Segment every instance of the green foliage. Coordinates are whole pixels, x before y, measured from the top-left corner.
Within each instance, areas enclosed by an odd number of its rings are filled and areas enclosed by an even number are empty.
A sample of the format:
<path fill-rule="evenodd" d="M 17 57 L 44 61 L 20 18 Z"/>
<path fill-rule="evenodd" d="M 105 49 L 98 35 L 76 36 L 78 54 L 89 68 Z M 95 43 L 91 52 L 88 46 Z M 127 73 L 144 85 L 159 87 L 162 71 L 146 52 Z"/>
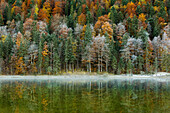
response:
<path fill-rule="evenodd" d="M 95 1 L 83 0 L 63 0 L 57 1 L 59 9 L 54 6 L 56 1 L 40 0 L 37 1 L 33 0 L 28 1 L 14 0 L 7 0 L 0 2 L 1 9 L 0 12 L 0 45 L 1 43 L 0 53 L 1 57 L 6 64 L 3 69 L 14 71 L 17 65 L 18 71 L 20 67 L 28 67 L 27 69 L 28 73 L 34 72 L 35 73 L 38 68 L 38 73 L 45 74 L 58 73 L 70 69 L 76 70 L 98 71 L 105 71 L 110 72 L 114 71 L 114 73 L 119 74 L 127 72 L 128 73 L 140 73 L 140 71 L 146 71 L 147 74 L 156 67 L 156 63 L 159 71 L 165 71 L 169 72 L 169 68 L 167 63 L 169 57 L 167 53 L 163 55 L 154 48 L 152 49 L 156 44 L 153 47 L 151 42 L 156 36 L 162 38 L 162 34 L 167 33 L 169 8 L 169 2 L 158 0 L 154 1 L 138 0 L 122 0 L 118 1 L 114 0 L 99 0 Z M 35 47 L 39 50 L 31 56 L 34 57 L 34 65 L 32 62 L 28 50 L 32 43 L 35 43 Z M 44 42 L 48 45 L 46 53 L 43 54 L 44 50 Z M 21 32 L 22 36 L 16 39 L 16 33 Z M 100 40 L 94 42 L 93 38 L 94 36 L 94 40 L 100 34 Z M 139 51 L 137 47 L 131 47 L 134 45 L 140 45 L 136 43 L 141 43 Z M 62 10 L 61 13 L 54 14 L 54 10 Z M 169 43 L 166 45 L 161 43 L 164 40 L 159 40 L 164 49 Z M 124 57 L 124 53 L 127 48 L 128 55 Z M 136 58 L 135 61 L 131 59 L 133 54 Z M 85 23 L 79 25 L 81 20 Z M 46 7 L 45 2 L 50 2 Z M 35 13 L 35 5 L 36 7 L 38 12 Z M 16 60 L 21 62 L 17 64 L 16 65 Z M 82 18 L 77 18 L 82 14 Z M 7 64 L 7 59 L 11 62 Z M 26 22 L 30 21 L 30 25 Z M 10 35 L 7 38 L 6 35 Z M 165 39 L 169 41 L 169 38 Z M 143 39 L 141 41 L 137 39 Z M 103 48 L 100 50 L 97 48 Z M 24 66 L 20 66 L 20 63 Z"/>

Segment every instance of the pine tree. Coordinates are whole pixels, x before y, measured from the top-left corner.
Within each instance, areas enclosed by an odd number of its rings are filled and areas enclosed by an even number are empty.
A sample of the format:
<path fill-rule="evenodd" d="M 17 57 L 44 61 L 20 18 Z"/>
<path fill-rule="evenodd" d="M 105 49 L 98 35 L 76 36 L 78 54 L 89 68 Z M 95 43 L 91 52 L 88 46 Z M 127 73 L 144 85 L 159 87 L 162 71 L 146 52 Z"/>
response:
<path fill-rule="evenodd" d="M 100 4 L 99 3 L 98 1 L 97 4 L 98 8 L 97 13 L 97 20 L 98 18 L 98 17 L 102 16 L 102 9 Z"/>
<path fill-rule="evenodd" d="M 137 14 L 138 15 L 142 13 L 142 9 L 140 5 L 138 5 L 136 10 Z"/>
<path fill-rule="evenodd" d="M 5 25 L 8 20 L 7 15 L 8 10 L 8 6 L 6 4 L 6 7 L 5 7 L 3 15 L 4 19 L 4 23 Z"/>
<path fill-rule="evenodd" d="M 120 73 L 124 72 L 125 68 L 125 61 L 124 63 L 122 56 L 119 60 L 118 67 L 118 74 L 122 74 Z"/>
<path fill-rule="evenodd" d="M 19 31 L 23 34 L 23 20 L 20 21 Z"/>
<path fill-rule="evenodd" d="M 31 32 L 32 32 L 32 41 L 36 42 L 34 43 L 38 45 L 40 40 L 40 34 L 39 30 L 37 30 L 36 22 L 35 24 L 33 21 L 33 28 Z"/>
<path fill-rule="evenodd" d="M 160 5 L 160 11 L 158 12 L 158 16 L 164 18 L 165 21 L 166 19 L 166 14 L 165 7 L 163 1 L 159 1 L 161 2 Z"/>
<path fill-rule="evenodd" d="M 116 24 L 119 23 L 119 19 L 121 15 L 120 14 L 119 16 L 117 11 L 113 6 L 111 9 L 110 18 L 112 21 L 112 22 Z"/>
<path fill-rule="evenodd" d="M 112 59 L 112 63 L 111 64 L 113 71 L 113 73 L 115 73 L 117 68 L 117 60 L 115 56 L 113 56 Z"/>
<path fill-rule="evenodd" d="M 154 64 L 155 70 L 156 75 L 158 71 L 158 61 L 156 56 L 155 58 Z"/>
<path fill-rule="evenodd" d="M 138 56 L 137 58 L 138 62 L 138 70 L 141 71 L 142 71 L 144 62 L 144 60 L 142 56 Z"/>
<path fill-rule="evenodd" d="M 64 60 L 66 64 L 66 72 L 68 72 L 68 68 L 69 56 L 69 50 L 68 46 L 69 48 L 69 43 L 68 39 L 66 39 L 65 44 L 65 49 L 64 53 L 65 57 L 64 56 L 65 59 Z"/>
<path fill-rule="evenodd" d="M 53 66 L 55 74 L 58 74 L 60 69 L 61 62 L 59 56 L 57 52 L 55 52 L 54 55 L 54 59 Z"/>
<path fill-rule="evenodd" d="M 0 13 L 0 26 L 4 25 L 3 17 Z"/>
<path fill-rule="evenodd" d="M 12 18 L 11 11 L 11 5 L 9 5 L 6 13 L 7 13 L 7 22 L 8 20 L 11 21 L 11 16 Z"/>
<path fill-rule="evenodd" d="M 39 43 L 38 54 L 38 66 L 39 74 L 42 74 L 42 42 L 41 39 Z"/>
<path fill-rule="evenodd" d="M 92 32 L 90 26 L 90 25 L 89 23 L 86 27 L 86 29 L 84 39 L 84 46 L 85 46 L 89 43 L 91 42 L 92 38 Z"/>
<path fill-rule="evenodd" d="M 132 64 L 131 59 L 129 59 L 127 65 L 127 73 L 131 74 L 132 76 Z"/>
<path fill-rule="evenodd" d="M 170 70 L 170 59 L 169 61 L 170 57 L 170 54 L 168 54 L 167 50 L 163 56 L 161 64 L 162 69 L 166 71 L 167 72 L 169 72 Z"/>

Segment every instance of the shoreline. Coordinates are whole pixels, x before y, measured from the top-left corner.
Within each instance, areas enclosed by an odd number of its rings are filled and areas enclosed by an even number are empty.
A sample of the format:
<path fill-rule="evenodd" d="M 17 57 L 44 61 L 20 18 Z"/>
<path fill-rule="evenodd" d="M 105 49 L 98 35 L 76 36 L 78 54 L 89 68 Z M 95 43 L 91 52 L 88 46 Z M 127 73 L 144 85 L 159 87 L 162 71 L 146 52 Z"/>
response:
<path fill-rule="evenodd" d="M 23 81 L 28 80 L 32 81 L 37 80 L 43 80 L 47 81 L 45 80 L 60 82 L 91 82 L 96 81 L 105 82 L 114 80 L 127 81 L 139 80 L 144 81 L 142 80 L 155 81 L 163 82 L 167 81 L 165 82 L 170 82 L 170 73 L 167 73 L 167 75 L 160 76 L 142 75 L 135 75 L 131 76 L 123 75 L 108 75 L 110 74 L 106 75 L 60 75 L 56 76 L 52 75 L 36 75 L 38 76 L 32 75 L 23 76 L 19 75 L 0 75 L 0 81 L 21 81 L 19 80 Z"/>
<path fill-rule="evenodd" d="M 110 76 L 119 77 L 117 76 L 126 77 L 157 77 L 170 76 L 170 73 L 164 72 L 159 72 L 155 74 L 122 74 L 118 75 L 106 73 L 100 74 L 92 73 L 88 74 L 90 73 L 78 73 L 74 72 L 76 73 L 68 73 L 53 75 L 55 74 L 51 75 L 46 75 L 48 74 L 42 75 L 44 74 L 40 75 L 42 74 L 31 75 L 27 74 L 29 75 L 0 75 L 0 77 L 11 77 L 9 76 L 14 77 L 18 77 L 16 76 L 21 77 L 27 76 L 25 77 L 32 76 L 36 76 L 34 77 L 40 76 L 38 77 L 49 76 L 49 77 L 52 76 L 50 77 L 55 76 L 53 77 L 62 76 Z"/>

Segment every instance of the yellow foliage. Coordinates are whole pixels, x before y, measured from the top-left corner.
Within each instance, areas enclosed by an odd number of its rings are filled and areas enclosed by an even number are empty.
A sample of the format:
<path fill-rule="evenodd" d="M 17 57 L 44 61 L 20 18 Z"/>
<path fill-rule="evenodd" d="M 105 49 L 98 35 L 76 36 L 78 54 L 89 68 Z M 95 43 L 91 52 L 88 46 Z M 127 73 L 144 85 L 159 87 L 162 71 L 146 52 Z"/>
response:
<path fill-rule="evenodd" d="M 137 5 L 141 6 L 141 2 L 139 1 Z"/>
<path fill-rule="evenodd" d="M 108 0 L 105 1 L 106 9 L 109 9 L 110 3 Z"/>
<path fill-rule="evenodd" d="M 118 5 L 114 5 L 114 7 L 116 10 L 120 8 L 119 7 Z"/>
<path fill-rule="evenodd" d="M 7 36 L 5 35 L 0 36 L 2 37 L 2 40 L 0 40 L 4 43 L 6 39 Z"/>
<path fill-rule="evenodd" d="M 16 6 L 14 6 L 11 11 L 12 15 L 14 13 L 15 7 Z"/>
<path fill-rule="evenodd" d="M 140 20 L 143 22 L 145 22 L 146 18 L 145 19 L 146 15 L 143 13 L 141 13 L 138 18 Z"/>
<path fill-rule="evenodd" d="M 48 54 L 48 48 L 47 50 L 48 46 L 46 41 L 44 44 L 44 47 L 42 53 L 43 56 L 47 56 Z"/>
<path fill-rule="evenodd" d="M 35 14 L 38 15 L 38 13 L 39 9 L 37 3 L 35 6 Z"/>
<path fill-rule="evenodd" d="M 23 74 L 25 71 L 25 65 L 23 61 L 23 57 L 19 57 L 19 58 L 16 62 L 16 67 L 15 74 Z"/>
<path fill-rule="evenodd" d="M 159 7 L 155 6 L 154 7 L 154 11 L 159 11 Z"/>

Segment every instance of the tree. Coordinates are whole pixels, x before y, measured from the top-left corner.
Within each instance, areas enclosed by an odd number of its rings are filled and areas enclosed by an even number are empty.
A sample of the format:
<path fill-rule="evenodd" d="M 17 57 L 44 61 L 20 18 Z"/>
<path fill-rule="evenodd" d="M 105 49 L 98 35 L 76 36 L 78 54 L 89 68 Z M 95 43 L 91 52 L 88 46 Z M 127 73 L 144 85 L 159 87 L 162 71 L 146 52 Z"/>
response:
<path fill-rule="evenodd" d="M 108 22 L 109 20 L 107 15 L 106 15 L 99 17 L 97 22 L 96 23 L 94 27 L 95 32 L 95 36 L 98 36 L 100 33 L 101 37 L 103 34 L 104 36 L 107 31 L 108 34 L 110 39 L 111 39 L 113 34 L 113 30 L 111 24 Z"/>
<path fill-rule="evenodd" d="M 128 28 L 127 29 L 128 33 L 130 33 L 130 35 L 136 37 L 138 28 L 138 20 L 136 16 L 132 17 L 134 18 L 128 18 L 127 21 L 128 26 L 127 24 Z"/>
<path fill-rule="evenodd" d="M 125 63 L 123 59 L 123 58 L 122 56 L 119 60 L 118 65 L 118 74 L 120 74 L 125 71 Z"/>
<path fill-rule="evenodd" d="M 0 14 L 0 26 L 4 25 L 4 23 L 2 14 Z"/>
<path fill-rule="evenodd" d="M 59 56 L 57 52 L 55 52 L 54 55 L 54 60 L 53 65 L 54 71 L 57 75 L 58 74 L 60 69 L 61 63 Z"/>
<path fill-rule="evenodd" d="M 47 10 L 43 9 L 40 9 L 38 16 L 39 21 L 40 20 L 44 20 L 42 21 L 48 22 L 49 20 L 49 16 Z"/>
<path fill-rule="evenodd" d="M 42 61 L 45 74 L 47 71 L 48 73 L 49 62 L 49 58 L 48 54 L 49 54 L 47 42 L 44 42 L 44 47 L 42 53 L 42 58 L 43 56 Z"/>
<path fill-rule="evenodd" d="M 162 64 L 161 65 L 162 69 L 166 71 L 167 72 L 169 72 L 170 70 L 170 60 L 169 62 L 170 56 L 167 52 L 168 51 L 166 51 L 162 59 Z"/>
<path fill-rule="evenodd" d="M 156 75 L 158 71 L 158 61 L 156 56 L 155 58 L 154 64 L 155 70 Z"/>
<path fill-rule="evenodd" d="M 17 61 L 15 63 L 15 69 L 16 67 L 15 73 L 16 75 L 20 74 L 24 74 L 26 70 L 26 67 L 23 60 L 23 57 L 19 57 Z"/>
<path fill-rule="evenodd" d="M 120 19 L 122 20 L 121 18 L 122 18 L 122 14 L 120 13 L 120 16 L 119 13 L 117 11 L 114 7 L 111 7 L 111 11 L 109 15 L 111 20 L 112 20 L 112 23 L 115 23 L 116 24 L 120 22 Z M 120 17 L 121 17 L 121 18 Z"/>
<path fill-rule="evenodd" d="M 0 41 L 0 59 L 1 57 L 4 63 L 2 67 L 3 71 L 8 71 L 4 68 L 10 68 L 10 65 L 9 65 L 12 53 L 12 48 L 14 44 L 12 40 L 11 36 L 7 36 L 4 41 Z M 6 72 L 4 73 L 9 73 L 7 72 Z"/>
<path fill-rule="evenodd" d="M 80 25 L 84 25 L 86 22 L 86 15 L 82 13 L 80 13 L 82 14 L 78 16 L 78 22 Z"/>
<path fill-rule="evenodd" d="M 131 59 L 128 60 L 127 69 L 127 73 L 131 74 L 132 76 L 132 64 Z"/>
<path fill-rule="evenodd" d="M 38 66 L 39 74 L 42 74 L 42 41 L 41 38 L 39 42 L 38 53 Z"/>
<path fill-rule="evenodd" d="M 131 19 L 136 13 L 136 9 L 137 7 L 132 1 L 128 3 L 127 6 L 126 11 L 130 17 Z"/>
<path fill-rule="evenodd" d="M 62 2 L 61 1 L 57 1 L 56 3 L 55 1 L 55 7 L 53 9 L 53 13 L 52 11 L 53 15 L 54 15 L 58 13 L 58 14 L 62 14 L 63 13 L 62 6 Z"/>
<path fill-rule="evenodd" d="M 115 56 L 113 56 L 111 65 L 113 70 L 113 73 L 115 73 L 117 68 L 117 60 Z"/>

